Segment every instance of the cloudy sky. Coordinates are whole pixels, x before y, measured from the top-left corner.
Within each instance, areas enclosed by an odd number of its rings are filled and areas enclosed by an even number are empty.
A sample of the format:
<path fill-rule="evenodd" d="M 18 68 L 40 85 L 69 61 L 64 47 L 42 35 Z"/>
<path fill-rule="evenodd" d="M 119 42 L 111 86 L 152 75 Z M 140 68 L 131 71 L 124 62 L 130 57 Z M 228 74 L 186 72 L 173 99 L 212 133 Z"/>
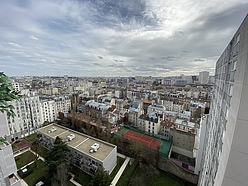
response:
<path fill-rule="evenodd" d="M 8 76 L 31 75 L 57 75 L 84 76 L 133 76 L 137 75 L 150 76 L 160 76 L 197 74 L 203 70 L 209 71 L 213 74 L 216 61 L 230 40 L 247 13 L 248 7 L 248 0 L 148 0 L 31 0 L 0 0 L 0 71 L 4 71 Z"/>

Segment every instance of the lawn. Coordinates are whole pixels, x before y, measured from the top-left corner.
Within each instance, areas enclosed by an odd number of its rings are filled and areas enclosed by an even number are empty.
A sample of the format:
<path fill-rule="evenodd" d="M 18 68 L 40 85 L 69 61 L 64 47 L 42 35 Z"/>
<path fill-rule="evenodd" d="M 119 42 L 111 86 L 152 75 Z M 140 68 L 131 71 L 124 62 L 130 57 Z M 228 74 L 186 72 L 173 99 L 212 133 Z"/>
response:
<path fill-rule="evenodd" d="M 30 135 L 26 137 L 25 137 L 28 141 L 33 142 L 37 139 L 36 138 L 37 134 L 35 133 Z"/>
<path fill-rule="evenodd" d="M 176 180 L 175 180 L 167 175 L 165 172 L 161 171 L 159 171 L 159 176 L 156 178 L 155 179 L 152 184 L 152 186 L 182 186 L 184 185 L 180 182 Z"/>
<path fill-rule="evenodd" d="M 75 186 L 73 183 L 68 180 L 67 182 L 67 186 Z"/>
<path fill-rule="evenodd" d="M 128 164 L 119 180 L 116 185 L 119 186 L 127 186 L 129 183 L 138 164 L 138 163 L 139 162 L 135 161 L 131 164 L 133 165 L 130 165 Z"/>
<path fill-rule="evenodd" d="M 71 172 L 75 175 L 74 180 L 84 186 L 88 186 L 92 178 L 92 177 L 84 172 L 78 168 L 74 166 L 72 166 L 72 168 Z"/>
<path fill-rule="evenodd" d="M 17 169 L 19 169 L 29 163 L 35 160 L 35 155 L 29 151 L 26 152 L 16 157 L 15 158 Z"/>
<path fill-rule="evenodd" d="M 47 153 L 49 150 L 40 145 L 36 146 L 38 145 L 34 144 L 31 146 L 31 149 L 37 153 L 42 157 L 45 158 Z"/>
<path fill-rule="evenodd" d="M 33 172 L 31 174 L 24 178 L 25 182 L 30 186 L 32 186 L 36 183 L 41 179 L 47 176 L 48 168 L 44 162 L 40 160 L 37 161 L 37 166 L 36 168 L 34 163 L 30 165 L 30 168 L 34 169 L 33 170 Z"/>
<path fill-rule="evenodd" d="M 145 167 L 141 168 L 138 166 L 136 170 L 134 175 L 130 184 L 131 186 L 134 185 L 154 186 L 194 186 L 193 184 L 189 183 L 184 183 L 178 179 L 178 180 L 171 178 L 173 177 L 168 176 L 166 172 L 157 169 L 158 173 L 157 171 L 158 174 L 154 179 L 149 182 L 149 180 L 147 180 L 145 181 L 146 178 L 144 176 L 146 175 L 145 170 L 147 169 L 143 168 Z"/>

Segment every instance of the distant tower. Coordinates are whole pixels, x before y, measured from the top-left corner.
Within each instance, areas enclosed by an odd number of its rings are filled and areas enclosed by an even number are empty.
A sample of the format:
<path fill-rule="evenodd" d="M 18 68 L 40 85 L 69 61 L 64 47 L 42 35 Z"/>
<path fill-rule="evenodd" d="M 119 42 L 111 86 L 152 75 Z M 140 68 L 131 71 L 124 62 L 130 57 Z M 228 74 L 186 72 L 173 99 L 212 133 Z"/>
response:
<path fill-rule="evenodd" d="M 71 97 L 71 101 L 72 109 L 75 113 L 77 111 L 77 107 L 80 101 L 79 96 L 79 94 L 77 93 L 73 93 Z"/>
<path fill-rule="evenodd" d="M 199 73 L 199 80 L 200 84 L 208 84 L 209 80 L 209 72 L 205 71 L 203 71 Z"/>

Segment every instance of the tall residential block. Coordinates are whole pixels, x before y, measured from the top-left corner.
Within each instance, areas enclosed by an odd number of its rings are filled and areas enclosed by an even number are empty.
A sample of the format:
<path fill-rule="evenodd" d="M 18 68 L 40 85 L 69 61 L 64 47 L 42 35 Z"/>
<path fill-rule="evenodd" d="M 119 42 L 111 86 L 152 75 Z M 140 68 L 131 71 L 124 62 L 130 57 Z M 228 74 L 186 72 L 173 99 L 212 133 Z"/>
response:
<path fill-rule="evenodd" d="M 9 103 L 15 107 L 14 111 L 16 115 L 14 118 L 8 117 L 6 113 L 5 112 L 5 117 L 2 118 L 2 121 L 7 123 L 8 130 L 8 134 L 6 134 L 6 139 L 9 141 L 14 141 L 22 137 L 27 136 L 35 132 L 37 128 L 41 127 L 42 125 L 42 119 L 40 101 L 38 96 L 23 96 L 18 100 L 14 100 L 10 102 Z"/>
<path fill-rule="evenodd" d="M 208 84 L 209 80 L 209 72 L 207 71 L 201 71 L 203 72 L 199 72 L 199 80 L 200 84 Z"/>
<path fill-rule="evenodd" d="M 17 173 L 17 170 L 15 162 L 11 145 L 6 139 L 5 137 L 8 135 L 8 127 L 6 121 L 4 120 L 5 116 L 3 113 L 0 113 L 0 185 L 3 186 L 21 186 L 21 184 L 20 180 L 17 176 L 16 171 Z"/>
<path fill-rule="evenodd" d="M 248 147 L 247 143 L 248 139 L 248 88 L 248 17 L 247 15 L 243 22 L 218 60 L 216 65 L 214 90 L 209 117 L 206 130 L 206 138 L 204 146 L 205 147 L 202 161 L 203 165 L 200 174 L 198 185 L 201 186 L 246 186 L 248 183 Z"/>

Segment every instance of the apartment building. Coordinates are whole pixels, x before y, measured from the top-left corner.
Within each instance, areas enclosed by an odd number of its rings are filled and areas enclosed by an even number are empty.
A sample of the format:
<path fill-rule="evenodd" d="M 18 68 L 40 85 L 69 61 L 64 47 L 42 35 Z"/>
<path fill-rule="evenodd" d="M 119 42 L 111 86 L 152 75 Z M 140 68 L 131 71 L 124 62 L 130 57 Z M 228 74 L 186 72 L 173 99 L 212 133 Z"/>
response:
<path fill-rule="evenodd" d="M 4 114 L 5 116 L 3 119 L 8 125 L 9 134 L 7 136 L 8 141 L 13 141 L 17 139 L 31 134 L 36 131 L 36 129 L 42 126 L 42 117 L 41 112 L 40 101 L 38 96 L 24 96 L 17 100 L 12 101 L 9 103 L 15 107 L 14 111 L 16 115 L 14 118 L 8 117 L 6 113 Z"/>
<path fill-rule="evenodd" d="M 166 108 L 162 105 L 149 105 L 147 109 L 147 112 L 148 114 L 154 112 L 161 114 L 165 112 L 166 110 Z"/>
<path fill-rule="evenodd" d="M 160 114 L 156 112 L 150 112 L 150 113 L 146 115 L 144 114 L 139 117 L 137 123 L 135 125 L 136 127 L 145 132 L 152 134 L 158 134 L 160 131 L 160 124 L 161 122 L 164 118 L 164 114 Z"/>
<path fill-rule="evenodd" d="M 52 122 L 56 120 L 56 113 L 57 113 L 55 105 L 55 101 L 53 100 L 41 99 L 40 102 L 42 119 L 41 122 L 42 124 L 47 121 L 48 122 Z"/>
<path fill-rule="evenodd" d="M 137 125 L 138 121 L 138 118 L 143 114 L 144 114 L 143 106 L 143 102 L 141 101 L 134 101 L 132 102 L 131 103 L 129 108 L 128 117 L 128 121 L 133 124 L 136 125 Z"/>
<path fill-rule="evenodd" d="M 45 148 L 50 149 L 55 141 L 56 137 L 59 137 L 66 142 L 70 150 L 68 157 L 69 161 L 75 166 L 79 168 L 88 174 L 93 175 L 97 172 L 100 167 L 104 168 L 110 174 L 116 166 L 117 162 L 117 146 L 81 133 L 55 124 L 52 124 L 39 129 L 38 128 L 37 134 L 40 144 L 44 146 Z"/>
<path fill-rule="evenodd" d="M 247 174 L 248 168 L 248 147 L 247 145 L 248 137 L 247 133 L 248 129 L 247 123 L 248 119 L 247 108 L 248 110 L 248 50 L 248 14 L 243 22 L 218 60 L 216 64 L 214 92 L 213 92 L 210 112 L 206 130 L 206 138 L 204 146 L 203 166 L 201 170 L 198 186 L 246 186 L 248 182 L 248 178 Z"/>
<path fill-rule="evenodd" d="M 55 103 L 56 117 L 60 116 L 59 115 L 58 113 L 60 112 L 67 113 L 71 110 L 71 100 L 69 96 L 59 96 L 54 98 Z"/>
<path fill-rule="evenodd" d="M 17 82 L 13 82 L 12 85 L 13 88 L 15 92 L 20 92 L 21 91 L 20 86 L 21 85 Z"/>
<path fill-rule="evenodd" d="M 209 80 L 209 72 L 207 71 L 201 71 L 203 72 L 199 72 L 199 80 L 200 84 L 208 84 Z"/>
<path fill-rule="evenodd" d="M 196 158 L 197 151 L 198 147 L 198 127 L 195 123 L 187 121 L 180 119 L 176 119 L 170 130 L 170 134 L 173 138 L 173 142 L 172 151 L 176 153 L 192 159 Z"/>
<path fill-rule="evenodd" d="M 8 132 L 8 126 L 5 119 L 5 115 L 2 113 L 0 113 L 0 185 L 3 186 L 21 186 L 21 184 L 20 180 L 16 174 L 17 170 L 15 162 L 11 145 L 5 138 L 5 136 L 9 135 Z"/>
<path fill-rule="evenodd" d="M 91 101 L 86 102 L 85 106 L 86 110 L 86 115 L 88 115 L 94 118 L 102 118 L 102 115 L 106 114 L 108 109 L 110 108 L 110 106 L 103 103 L 99 103 L 94 101 L 95 100 L 89 100 Z"/>

